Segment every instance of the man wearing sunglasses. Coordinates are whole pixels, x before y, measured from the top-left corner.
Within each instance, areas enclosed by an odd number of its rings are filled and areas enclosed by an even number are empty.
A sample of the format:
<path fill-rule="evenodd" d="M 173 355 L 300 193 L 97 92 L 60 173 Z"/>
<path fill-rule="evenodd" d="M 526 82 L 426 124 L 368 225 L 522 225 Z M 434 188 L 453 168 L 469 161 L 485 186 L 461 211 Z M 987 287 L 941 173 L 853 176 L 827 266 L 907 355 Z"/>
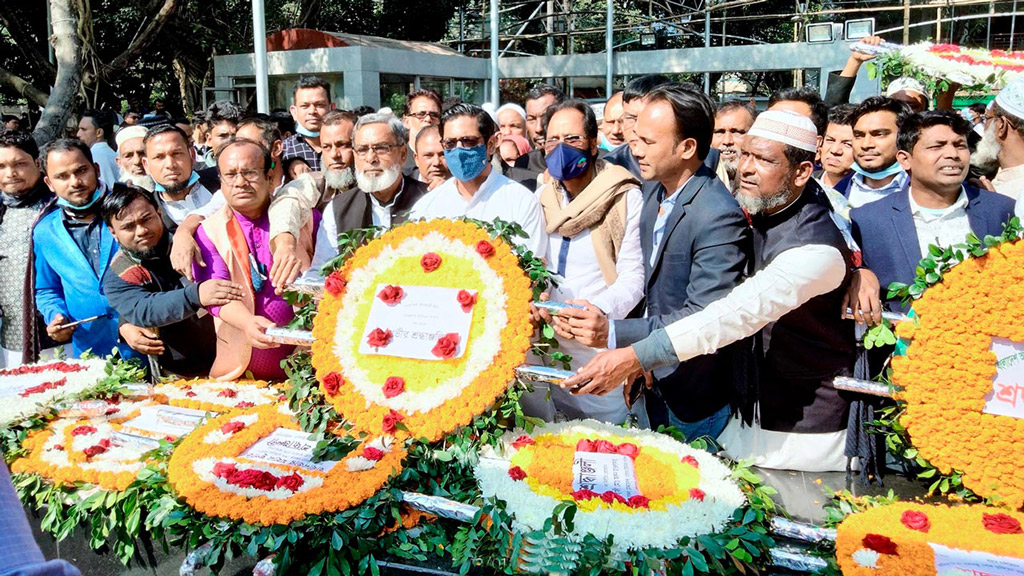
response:
<path fill-rule="evenodd" d="M 497 218 L 519 224 L 527 235 L 526 239 L 517 239 L 538 258 L 544 258 L 547 251 L 547 237 L 540 205 L 535 195 L 521 185 L 502 175 L 490 162 L 498 143 L 497 126 L 489 114 L 479 106 L 468 104 L 457 104 L 443 114 L 440 124 L 441 140 L 447 165 L 453 177 L 422 198 L 413 208 L 410 219 L 458 218 L 467 217 L 491 222 Z"/>
<path fill-rule="evenodd" d="M 402 123 L 408 131 L 408 151 L 405 162 L 402 166 L 402 173 L 411 176 L 416 169 L 415 158 L 415 147 L 418 134 L 424 127 L 436 125 L 440 122 L 442 103 L 441 97 L 433 90 L 421 89 L 409 93 L 406 97 L 405 113 L 402 119 Z"/>

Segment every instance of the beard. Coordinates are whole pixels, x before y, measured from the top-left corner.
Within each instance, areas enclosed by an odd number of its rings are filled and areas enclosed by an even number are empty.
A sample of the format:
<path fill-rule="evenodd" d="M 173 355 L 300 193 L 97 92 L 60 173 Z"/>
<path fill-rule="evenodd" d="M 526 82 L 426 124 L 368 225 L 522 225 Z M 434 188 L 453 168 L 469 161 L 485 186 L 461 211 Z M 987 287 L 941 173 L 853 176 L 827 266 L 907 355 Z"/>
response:
<path fill-rule="evenodd" d="M 336 170 L 324 169 L 325 184 L 329 189 L 340 190 L 346 190 L 351 187 L 355 180 L 351 166 L 341 170 Z"/>
<path fill-rule="evenodd" d="M 374 193 L 386 190 L 395 184 L 401 176 L 401 168 L 397 165 L 384 169 L 382 174 L 378 176 L 371 176 L 361 171 L 356 171 L 356 181 L 361 191 L 368 193 Z"/>
<path fill-rule="evenodd" d="M 993 120 L 984 132 L 982 138 L 978 143 L 975 151 L 971 156 L 970 163 L 984 172 L 990 172 L 995 171 L 998 167 L 998 155 L 1002 149 L 1002 144 L 997 140 L 995 132 L 996 124 Z"/>
<path fill-rule="evenodd" d="M 151 192 L 154 188 L 154 182 L 151 176 L 147 174 L 141 175 L 135 175 L 122 169 L 119 176 L 119 181 L 127 184 L 131 184 Z"/>
<path fill-rule="evenodd" d="M 720 156 L 720 161 L 724 168 L 730 180 L 734 180 L 736 176 L 739 161 L 738 150 L 736 156 L 728 157 L 724 155 Z"/>
<path fill-rule="evenodd" d="M 180 194 L 185 191 L 188 186 L 188 179 L 170 184 L 164 185 L 164 193 L 172 196 Z"/>
<path fill-rule="evenodd" d="M 733 194 L 741 207 L 751 216 L 768 212 L 784 206 L 790 202 L 792 194 L 788 186 L 784 186 L 768 194 L 757 196 L 747 196 L 740 188 L 740 181 L 734 178 L 733 185 Z M 785 180 L 788 182 L 793 174 L 787 173 Z"/>

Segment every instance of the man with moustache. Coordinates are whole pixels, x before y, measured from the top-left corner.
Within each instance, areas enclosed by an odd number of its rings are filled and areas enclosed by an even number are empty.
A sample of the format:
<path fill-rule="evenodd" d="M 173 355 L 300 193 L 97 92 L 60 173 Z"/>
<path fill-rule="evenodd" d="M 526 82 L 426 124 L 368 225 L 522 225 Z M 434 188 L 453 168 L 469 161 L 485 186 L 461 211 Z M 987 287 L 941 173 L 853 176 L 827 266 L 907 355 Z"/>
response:
<path fill-rule="evenodd" d="M 720 153 L 721 163 L 728 178 L 724 183 L 728 186 L 735 177 L 739 158 L 739 146 L 744 136 L 752 125 L 756 116 L 756 112 L 750 105 L 743 102 L 734 100 L 722 104 L 717 111 L 715 119 L 715 127 L 712 142 L 712 147 L 718 149 Z"/>
<path fill-rule="evenodd" d="M 599 129 L 602 136 L 602 148 L 608 151 L 611 151 L 626 143 L 622 128 L 623 102 L 623 93 L 620 91 L 612 95 L 606 102 L 603 112 L 603 118 L 599 126 Z"/>
<path fill-rule="evenodd" d="M 330 95 L 330 84 L 318 76 L 302 76 L 297 80 L 293 93 L 293 101 L 290 111 L 295 122 L 295 133 L 283 142 L 283 160 L 288 178 L 293 179 L 302 173 L 321 170 L 320 159 L 321 150 L 320 131 L 323 116 L 335 108 Z"/>
<path fill-rule="evenodd" d="M 150 129 L 144 138 L 145 150 L 144 162 L 148 172 L 154 181 L 154 195 L 160 207 L 165 227 L 169 233 L 174 234 L 190 213 L 207 205 L 214 196 L 201 182 L 199 174 L 193 170 L 194 152 L 186 134 L 179 127 L 169 124 L 163 124 Z M 187 227 L 190 235 L 196 227 Z"/>
<path fill-rule="evenodd" d="M 541 174 L 545 172 L 546 166 L 544 159 L 544 143 L 545 137 L 542 124 L 544 115 L 549 108 L 563 101 L 565 97 L 562 91 L 556 87 L 548 84 L 539 84 L 529 90 L 525 103 L 525 121 L 528 137 L 533 146 L 534 150 L 518 158 L 513 167 L 529 171 L 534 174 Z"/>
<path fill-rule="evenodd" d="M 145 154 L 144 138 L 148 131 L 147 127 L 135 125 L 123 128 L 116 133 L 115 138 L 117 145 L 117 163 L 120 169 L 118 181 L 127 184 L 132 184 L 152 192 L 155 184 L 153 180 L 146 171 L 144 162 Z"/>
<path fill-rule="evenodd" d="M 54 197 L 44 182 L 38 165 L 39 149 L 29 132 L 7 131 L 0 133 L 0 229 L 0 262 L 7 273 L 0 275 L 0 364 L 4 369 L 22 365 L 24 306 L 26 278 L 29 274 L 29 259 L 31 228 L 40 214 Z"/>
<path fill-rule="evenodd" d="M 408 131 L 408 139 L 409 151 L 403 169 L 403 174 L 413 175 L 417 168 L 415 161 L 415 148 L 418 135 L 421 130 L 431 126 L 436 126 L 440 120 L 442 108 L 442 99 L 435 91 L 427 89 L 420 89 L 407 94 L 405 101 L 405 111 L 401 121 Z"/>
<path fill-rule="evenodd" d="M 847 195 L 850 204 L 854 209 L 906 188 L 908 177 L 897 160 L 899 125 L 912 113 L 905 103 L 884 97 L 877 96 L 866 99 L 858 105 L 852 114 L 854 164 L 852 168 L 855 173 L 851 181 Z"/>
<path fill-rule="evenodd" d="M 646 371 L 670 368 L 756 334 L 758 422 L 734 418 L 718 439 L 732 459 L 751 459 L 759 467 L 811 471 L 843 470 L 848 402 L 831 384 L 834 377 L 852 373 L 856 351 L 852 323 L 836 314 L 850 276 L 850 250 L 830 217 L 831 207 L 811 175 L 817 146 L 817 128 L 808 117 L 789 111 L 763 111 L 743 140 L 734 196 L 751 217 L 754 240 L 753 261 L 754 275 L 717 300 L 657 330 L 629 347 L 601 353 L 562 386 L 602 389 Z M 752 416 L 752 406 L 740 406 L 744 418 Z"/>
<path fill-rule="evenodd" d="M 417 176 L 420 181 L 426 183 L 428 190 L 432 190 L 452 176 L 444 160 L 443 148 L 441 144 L 440 132 L 437 126 L 427 126 L 417 136 L 415 158 L 417 169 Z"/>

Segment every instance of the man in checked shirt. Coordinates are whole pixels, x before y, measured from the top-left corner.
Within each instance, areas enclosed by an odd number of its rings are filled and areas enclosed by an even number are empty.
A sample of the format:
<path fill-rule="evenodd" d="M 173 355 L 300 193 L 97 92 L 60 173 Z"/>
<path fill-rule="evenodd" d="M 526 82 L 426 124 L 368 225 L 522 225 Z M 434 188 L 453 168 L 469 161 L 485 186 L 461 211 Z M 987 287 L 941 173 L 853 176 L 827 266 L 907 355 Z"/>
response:
<path fill-rule="evenodd" d="M 302 173 L 321 170 L 321 162 L 320 127 L 323 116 L 335 107 L 330 97 L 330 85 L 318 76 L 303 76 L 297 81 L 293 95 L 293 104 L 290 108 L 291 114 L 296 123 L 296 132 L 284 141 L 282 159 L 288 180 L 292 180 Z"/>

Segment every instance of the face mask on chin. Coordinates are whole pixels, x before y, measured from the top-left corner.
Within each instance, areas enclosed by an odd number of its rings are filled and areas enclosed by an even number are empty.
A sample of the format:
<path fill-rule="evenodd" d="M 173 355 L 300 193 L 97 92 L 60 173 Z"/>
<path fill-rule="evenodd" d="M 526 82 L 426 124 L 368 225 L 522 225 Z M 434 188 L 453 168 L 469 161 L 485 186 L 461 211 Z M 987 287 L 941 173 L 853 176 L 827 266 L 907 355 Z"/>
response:
<path fill-rule="evenodd" d="M 295 132 L 305 137 L 310 138 L 317 138 L 321 135 L 319 131 L 314 132 L 307 129 L 300 124 L 296 123 Z"/>

